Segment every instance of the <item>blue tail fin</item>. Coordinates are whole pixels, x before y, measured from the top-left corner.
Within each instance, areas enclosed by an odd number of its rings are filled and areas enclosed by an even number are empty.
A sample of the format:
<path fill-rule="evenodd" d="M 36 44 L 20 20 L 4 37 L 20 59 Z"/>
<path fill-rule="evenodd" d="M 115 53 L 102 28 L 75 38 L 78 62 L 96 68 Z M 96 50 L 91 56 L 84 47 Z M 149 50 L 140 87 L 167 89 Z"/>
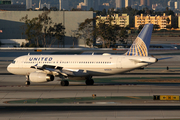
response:
<path fill-rule="evenodd" d="M 125 55 L 134 56 L 148 56 L 148 54 L 150 43 L 152 32 L 153 28 L 153 24 L 146 24 L 139 34 L 136 39 L 133 43 L 130 48 L 125 54 Z"/>

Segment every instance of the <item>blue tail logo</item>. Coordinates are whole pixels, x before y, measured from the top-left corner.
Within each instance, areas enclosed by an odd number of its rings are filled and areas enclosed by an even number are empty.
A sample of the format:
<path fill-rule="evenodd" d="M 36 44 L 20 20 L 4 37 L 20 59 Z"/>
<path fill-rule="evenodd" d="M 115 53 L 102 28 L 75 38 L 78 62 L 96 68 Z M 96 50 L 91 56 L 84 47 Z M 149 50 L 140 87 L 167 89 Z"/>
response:
<path fill-rule="evenodd" d="M 125 55 L 134 56 L 148 56 L 148 54 L 150 43 L 152 32 L 153 28 L 153 24 L 146 24 L 136 39 L 133 43 L 130 48 L 125 54 Z"/>

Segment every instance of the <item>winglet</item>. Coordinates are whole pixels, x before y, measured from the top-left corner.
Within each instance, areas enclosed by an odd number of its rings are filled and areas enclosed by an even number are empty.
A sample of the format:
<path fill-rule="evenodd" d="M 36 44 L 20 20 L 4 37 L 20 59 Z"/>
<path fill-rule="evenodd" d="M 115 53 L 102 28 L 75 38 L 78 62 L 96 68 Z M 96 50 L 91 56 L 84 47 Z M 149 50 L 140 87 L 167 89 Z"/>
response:
<path fill-rule="evenodd" d="M 148 56 L 148 54 L 150 43 L 152 32 L 153 28 L 153 24 L 146 24 L 137 37 L 133 43 L 130 48 L 125 54 L 125 55 L 134 56 Z"/>

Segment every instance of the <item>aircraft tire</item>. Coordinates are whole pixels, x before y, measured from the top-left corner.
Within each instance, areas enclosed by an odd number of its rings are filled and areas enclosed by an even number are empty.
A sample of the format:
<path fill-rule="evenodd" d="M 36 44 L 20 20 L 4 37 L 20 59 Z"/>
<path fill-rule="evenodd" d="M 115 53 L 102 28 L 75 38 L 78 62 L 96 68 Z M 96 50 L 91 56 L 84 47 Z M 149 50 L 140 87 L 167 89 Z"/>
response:
<path fill-rule="evenodd" d="M 65 80 L 61 81 L 61 86 L 69 86 L 69 81 Z"/>
<path fill-rule="evenodd" d="M 26 81 L 25 85 L 26 83 L 26 85 L 30 85 L 30 81 Z"/>
<path fill-rule="evenodd" d="M 86 80 L 86 85 L 94 85 L 94 80 L 92 79 L 90 80 Z"/>

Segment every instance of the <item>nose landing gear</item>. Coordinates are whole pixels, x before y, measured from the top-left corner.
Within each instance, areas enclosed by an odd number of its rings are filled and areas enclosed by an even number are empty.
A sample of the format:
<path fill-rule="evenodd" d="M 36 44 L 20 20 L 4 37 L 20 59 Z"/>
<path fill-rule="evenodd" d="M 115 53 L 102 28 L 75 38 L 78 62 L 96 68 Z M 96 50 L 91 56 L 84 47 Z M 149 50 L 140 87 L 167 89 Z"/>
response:
<path fill-rule="evenodd" d="M 30 85 L 29 76 L 30 75 L 26 75 L 26 80 L 25 85 Z"/>

